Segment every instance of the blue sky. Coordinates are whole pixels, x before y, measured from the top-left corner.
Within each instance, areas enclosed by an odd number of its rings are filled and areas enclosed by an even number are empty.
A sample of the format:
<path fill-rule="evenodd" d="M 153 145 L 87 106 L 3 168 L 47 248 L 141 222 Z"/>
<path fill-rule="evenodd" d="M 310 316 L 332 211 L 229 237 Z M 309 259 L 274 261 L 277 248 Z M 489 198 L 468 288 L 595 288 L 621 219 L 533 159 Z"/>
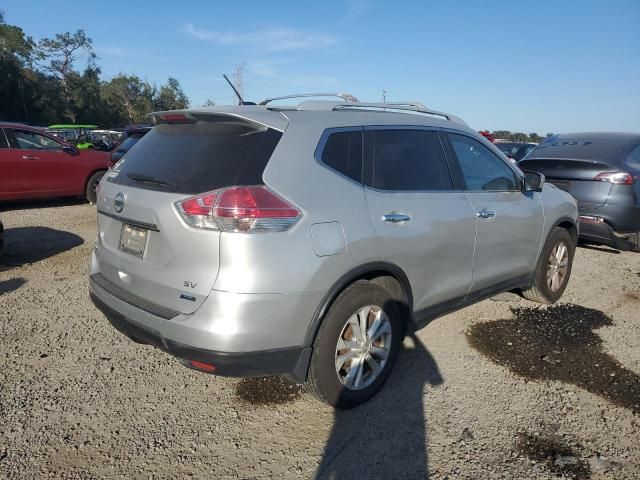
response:
<path fill-rule="evenodd" d="M 380 101 L 385 88 L 388 100 L 420 100 L 428 106 L 460 115 L 474 128 L 546 133 L 594 130 L 640 131 L 640 0 L 578 1 L 395 1 L 363 0 L 310 2 L 298 1 L 210 1 L 156 2 L 110 0 L 106 2 L 3 0 L 1 8 L 8 23 L 21 26 L 34 39 L 83 28 L 92 39 L 105 79 L 120 72 L 133 73 L 158 84 L 173 76 L 179 80 L 194 106 L 210 98 L 220 104 L 235 100 L 220 75 L 232 73 L 236 64 L 245 63 L 245 96 L 252 100 L 290 93 L 326 91 L 347 91 L 366 101 Z"/>

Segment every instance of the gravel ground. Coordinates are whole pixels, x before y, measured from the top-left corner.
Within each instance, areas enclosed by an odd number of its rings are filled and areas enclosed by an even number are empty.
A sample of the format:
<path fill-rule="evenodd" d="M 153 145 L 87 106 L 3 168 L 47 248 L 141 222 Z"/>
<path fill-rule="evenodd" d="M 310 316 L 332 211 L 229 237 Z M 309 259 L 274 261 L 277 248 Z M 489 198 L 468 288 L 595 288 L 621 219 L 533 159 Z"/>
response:
<path fill-rule="evenodd" d="M 355 410 L 337 412 L 301 394 L 299 387 L 279 378 L 239 380 L 213 377 L 184 368 L 175 359 L 155 349 L 133 343 L 115 331 L 89 301 L 87 286 L 88 257 L 96 234 L 95 208 L 76 202 L 62 201 L 5 206 L 6 252 L 0 263 L 0 478 L 426 478 L 595 478 L 640 478 L 640 254 L 620 253 L 607 249 L 578 249 L 569 286 L 560 305 L 544 309 L 508 293 L 436 320 L 405 342 L 405 349 L 388 384 L 374 400 Z"/>

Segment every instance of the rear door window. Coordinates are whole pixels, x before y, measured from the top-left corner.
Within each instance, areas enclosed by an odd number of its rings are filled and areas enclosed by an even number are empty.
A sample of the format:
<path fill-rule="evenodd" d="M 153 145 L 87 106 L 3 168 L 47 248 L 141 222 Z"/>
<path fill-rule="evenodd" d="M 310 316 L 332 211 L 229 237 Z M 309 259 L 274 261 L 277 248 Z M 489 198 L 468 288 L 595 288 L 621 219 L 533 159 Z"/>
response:
<path fill-rule="evenodd" d="M 259 129 L 245 123 L 216 121 L 212 122 L 199 121 L 192 124 L 162 124 L 156 126 L 142 138 L 138 142 L 116 166 L 109 175 L 108 181 L 122 185 L 187 194 L 195 194 L 235 185 L 263 185 L 262 174 L 283 133 L 269 128 Z"/>
<path fill-rule="evenodd" d="M 29 130 L 14 129 L 7 133 L 13 137 L 14 148 L 18 148 L 24 150 L 61 150 L 62 148 L 61 144 L 48 137 Z"/>
<path fill-rule="evenodd" d="M 334 170 L 359 183 L 362 183 L 362 133 L 360 129 L 357 131 L 342 131 L 330 133 L 322 150 L 321 161 L 326 165 Z"/>
<path fill-rule="evenodd" d="M 505 191 L 520 190 L 520 183 L 519 176 L 496 154 L 476 140 L 465 135 L 449 133 L 448 136 L 462 172 L 468 190 L 477 191 Z"/>
<path fill-rule="evenodd" d="M 366 185 L 382 190 L 401 191 L 415 191 L 452 190 L 453 186 L 449 169 L 437 132 L 418 129 L 374 129 L 365 131 L 365 155 L 367 168 Z"/>

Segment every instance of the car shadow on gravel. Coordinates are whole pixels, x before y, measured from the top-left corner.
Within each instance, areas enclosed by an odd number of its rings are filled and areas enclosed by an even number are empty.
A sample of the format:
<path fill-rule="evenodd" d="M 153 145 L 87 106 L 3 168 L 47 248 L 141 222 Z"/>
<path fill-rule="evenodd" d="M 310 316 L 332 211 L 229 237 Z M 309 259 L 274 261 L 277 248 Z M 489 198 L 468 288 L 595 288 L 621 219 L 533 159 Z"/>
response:
<path fill-rule="evenodd" d="M 86 199 L 78 197 L 62 197 L 64 198 L 42 199 L 11 201 L 6 201 L 0 202 L 0 212 L 7 211 L 12 211 L 32 209 L 42 208 L 63 207 L 79 205 L 86 205 L 87 203 Z"/>
<path fill-rule="evenodd" d="M 84 240 L 79 236 L 69 232 L 40 226 L 28 227 L 10 228 L 5 230 L 5 250 L 0 260 L 0 271 L 37 262 L 84 244 Z"/>
<path fill-rule="evenodd" d="M 18 289 L 28 281 L 24 278 L 18 277 L 20 278 L 15 278 L 4 281 L 0 281 L 0 296 L 14 291 Z"/>
<path fill-rule="evenodd" d="M 424 392 L 427 385 L 437 386 L 444 382 L 434 359 L 420 341 L 413 335 L 409 335 L 387 384 L 368 402 L 352 410 L 336 410 L 332 430 L 325 447 L 322 460 L 312 478 L 316 479 L 373 478 L 428 478 L 427 437 L 426 439 L 427 423 L 424 412 Z"/>
<path fill-rule="evenodd" d="M 617 405 L 629 409 L 636 415 L 640 414 L 640 375 L 626 368 L 604 350 L 602 340 L 595 330 L 613 324 L 612 320 L 601 311 L 570 304 L 566 304 L 543 308 L 512 307 L 514 318 L 487 322 L 474 325 L 466 332 L 471 346 L 496 363 L 506 367 L 516 374 L 531 380 L 549 380 L 573 384 L 587 391 L 600 396 Z"/>
<path fill-rule="evenodd" d="M 614 248 L 614 247 L 595 245 L 589 244 L 579 243 L 578 246 L 585 249 L 600 252 L 612 254 L 620 254 L 623 253 L 619 250 Z"/>

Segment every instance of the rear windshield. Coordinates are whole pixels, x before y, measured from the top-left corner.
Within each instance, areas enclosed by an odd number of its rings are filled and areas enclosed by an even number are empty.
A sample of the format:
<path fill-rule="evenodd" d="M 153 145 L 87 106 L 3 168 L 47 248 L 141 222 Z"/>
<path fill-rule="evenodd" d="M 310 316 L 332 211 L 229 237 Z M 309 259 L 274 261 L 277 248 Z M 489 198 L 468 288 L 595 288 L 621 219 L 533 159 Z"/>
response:
<path fill-rule="evenodd" d="M 608 162 L 614 162 L 619 158 L 621 154 L 628 146 L 630 142 L 629 138 L 610 137 L 610 138 L 599 136 L 591 138 L 587 136 L 578 138 L 564 137 L 556 135 L 548 138 L 536 147 L 527 158 L 562 159 L 569 159 L 592 160 Z"/>
<path fill-rule="evenodd" d="M 267 128 L 259 129 L 243 123 L 200 121 L 194 124 L 184 124 L 174 125 L 164 124 L 156 126 L 140 140 L 137 144 L 110 173 L 108 181 L 118 184 L 148 189 L 190 194 L 200 193 L 234 185 L 258 185 L 263 183 L 262 176 L 267 163 L 282 135 L 279 131 Z"/>

